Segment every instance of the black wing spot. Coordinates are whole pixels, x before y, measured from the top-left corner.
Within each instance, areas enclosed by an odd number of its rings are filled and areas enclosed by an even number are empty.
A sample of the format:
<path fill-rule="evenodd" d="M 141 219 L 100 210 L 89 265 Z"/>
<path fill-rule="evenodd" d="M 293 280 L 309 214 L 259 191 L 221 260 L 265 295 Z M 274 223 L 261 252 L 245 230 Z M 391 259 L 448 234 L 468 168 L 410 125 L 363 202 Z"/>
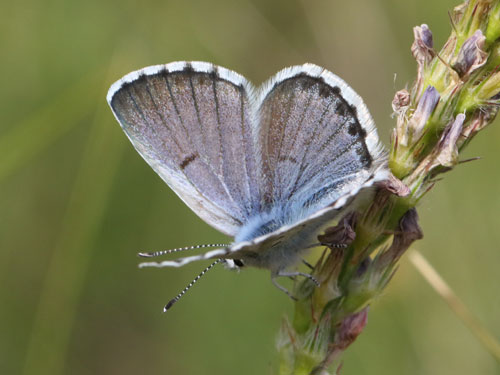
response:
<path fill-rule="evenodd" d="M 357 118 L 357 107 L 355 105 L 351 105 L 350 108 L 354 116 Z"/>
<path fill-rule="evenodd" d="M 332 91 L 329 87 L 324 85 L 320 85 L 319 88 L 319 96 L 322 98 L 327 98 L 331 95 L 330 94 Z"/>
<path fill-rule="evenodd" d="M 342 101 L 340 101 L 336 107 L 336 111 L 339 115 L 343 117 L 347 117 L 349 114 L 349 109 L 347 104 Z"/>
<path fill-rule="evenodd" d="M 361 126 L 358 121 L 354 121 L 356 122 L 353 122 L 349 125 L 348 132 L 351 136 L 355 136 L 358 135 L 363 138 L 365 138 L 367 133 L 365 129 L 361 127 Z"/>
<path fill-rule="evenodd" d="M 219 72 L 218 73 L 218 68 L 217 66 L 213 66 L 213 70 L 209 73 L 210 78 L 215 81 L 220 79 Z"/>
<path fill-rule="evenodd" d="M 148 75 L 144 72 L 140 72 L 138 76 L 135 80 L 127 82 L 124 82 L 121 87 L 117 92 L 124 90 L 130 90 L 131 85 L 132 86 L 141 85 L 145 85 L 148 78 Z"/>
<path fill-rule="evenodd" d="M 183 170 L 200 155 L 196 154 L 198 153 L 194 153 L 185 158 L 180 165 L 180 168 Z"/>
<path fill-rule="evenodd" d="M 332 87 L 323 81 L 319 86 L 319 93 L 320 97 L 325 99 L 329 98 L 333 96 L 341 96 L 341 91 L 339 87 L 338 86 Z"/>
<path fill-rule="evenodd" d="M 336 86 L 332 88 L 332 92 L 336 95 L 338 96 L 342 96 L 342 92 L 340 87 Z"/>
<path fill-rule="evenodd" d="M 311 89 L 315 84 L 318 84 L 318 79 L 304 75 L 301 74 L 300 76 L 299 74 L 300 80 L 298 81 L 302 90 L 307 91 Z"/>
<path fill-rule="evenodd" d="M 371 167 L 372 161 L 373 161 L 371 156 L 368 151 L 365 147 L 363 147 L 358 149 L 357 148 L 357 152 L 360 157 L 360 160 L 362 164 L 369 168 Z"/>
<path fill-rule="evenodd" d="M 354 122 L 349 125 L 348 133 L 352 136 L 354 136 L 356 135 L 358 131 L 358 127 L 356 122 Z"/>

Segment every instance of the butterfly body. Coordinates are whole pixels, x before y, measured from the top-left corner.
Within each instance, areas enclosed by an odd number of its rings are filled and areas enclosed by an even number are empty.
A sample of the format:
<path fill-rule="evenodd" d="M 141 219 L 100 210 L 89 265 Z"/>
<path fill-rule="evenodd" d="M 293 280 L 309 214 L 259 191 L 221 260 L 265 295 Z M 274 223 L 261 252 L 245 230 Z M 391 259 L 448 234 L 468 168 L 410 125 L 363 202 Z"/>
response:
<path fill-rule="evenodd" d="M 205 259 L 227 259 L 240 260 L 246 265 L 269 269 L 273 275 L 280 274 L 299 259 L 320 229 L 330 221 L 362 190 L 387 177 L 385 156 L 369 112 L 359 96 L 342 80 L 324 69 L 312 64 L 287 68 L 277 74 L 259 89 L 254 88 L 243 76 L 224 68 L 201 62 L 178 62 L 146 68 L 129 74 L 111 86 L 107 98 L 115 116 L 136 149 L 147 162 L 192 210 L 216 229 L 235 238 L 232 245 L 198 255 L 160 262 L 143 263 L 144 266 L 177 267 L 193 261 Z"/>
<path fill-rule="evenodd" d="M 264 216 L 264 222 L 260 216 L 255 222 L 249 222 L 249 228 L 243 227 L 240 233 L 236 236 L 235 241 L 236 245 L 246 241 L 254 241 L 254 251 L 250 245 L 247 249 L 243 248 L 235 253 L 245 266 L 250 266 L 269 269 L 272 274 L 277 274 L 281 271 L 296 263 L 312 243 L 316 242 L 314 237 L 323 223 L 316 223 L 304 224 L 292 230 L 281 232 L 279 228 L 288 227 L 280 221 L 273 218 Z M 230 251 L 228 255 L 234 254 Z M 268 236 L 271 232 L 274 235 Z M 264 247 L 265 251 L 260 250 Z"/>

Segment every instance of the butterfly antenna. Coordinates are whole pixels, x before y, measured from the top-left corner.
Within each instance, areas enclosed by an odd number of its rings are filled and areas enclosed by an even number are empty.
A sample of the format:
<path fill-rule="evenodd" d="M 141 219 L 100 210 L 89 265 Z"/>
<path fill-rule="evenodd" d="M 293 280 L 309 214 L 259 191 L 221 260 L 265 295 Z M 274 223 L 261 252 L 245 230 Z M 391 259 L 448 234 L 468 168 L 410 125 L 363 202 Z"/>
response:
<path fill-rule="evenodd" d="M 163 310 L 163 312 L 167 312 L 191 287 L 207 272 L 217 264 L 222 262 L 225 260 L 220 258 L 215 261 L 206 268 L 194 279 L 175 297 L 168 302 L 165 306 Z"/>
<path fill-rule="evenodd" d="M 200 248 L 215 247 L 228 247 L 231 245 L 225 244 L 205 244 L 201 245 L 198 245 L 172 249 L 153 252 L 144 252 L 138 253 L 138 256 L 143 257 L 155 257 L 167 254 L 169 254 L 182 251 L 200 249 Z"/>
<path fill-rule="evenodd" d="M 345 243 L 315 243 L 305 247 L 305 249 L 313 248 L 316 247 L 325 246 L 333 248 L 346 248 L 348 245 Z"/>

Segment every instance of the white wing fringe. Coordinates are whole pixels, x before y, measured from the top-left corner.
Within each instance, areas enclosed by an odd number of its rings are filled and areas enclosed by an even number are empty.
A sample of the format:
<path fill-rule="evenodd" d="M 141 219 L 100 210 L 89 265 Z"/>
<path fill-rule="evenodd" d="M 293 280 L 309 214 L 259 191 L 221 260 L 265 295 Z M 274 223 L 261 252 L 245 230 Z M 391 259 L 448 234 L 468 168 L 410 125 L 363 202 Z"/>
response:
<path fill-rule="evenodd" d="M 229 253 L 228 248 L 224 249 L 218 249 L 207 252 L 206 253 L 194 256 L 184 257 L 172 260 L 168 260 L 160 262 L 143 262 L 139 264 L 139 268 L 152 267 L 160 268 L 167 267 L 173 267 L 178 268 L 195 261 L 211 259 L 223 257 Z"/>

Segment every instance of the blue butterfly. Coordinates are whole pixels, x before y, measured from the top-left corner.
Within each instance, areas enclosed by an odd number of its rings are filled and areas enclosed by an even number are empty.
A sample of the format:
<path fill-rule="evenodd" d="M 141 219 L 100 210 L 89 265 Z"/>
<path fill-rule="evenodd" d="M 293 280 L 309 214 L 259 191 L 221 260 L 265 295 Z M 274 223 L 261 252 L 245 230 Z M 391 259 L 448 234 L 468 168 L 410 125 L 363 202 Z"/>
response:
<path fill-rule="evenodd" d="M 286 68 L 257 89 L 240 74 L 206 62 L 175 62 L 168 64 L 149 67 L 130 73 L 112 85 L 107 96 L 107 100 L 124 131 L 138 152 L 181 199 L 202 219 L 217 230 L 235 238 L 232 244 L 198 255 L 160 262 L 145 263 L 141 266 L 178 267 L 197 260 L 218 259 L 207 270 L 216 263 L 223 262 L 230 267 L 252 266 L 269 269 L 274 284 L 286 292 L 274 279 L 279 276 L 311 275 L 288 271 L 301 257 L 319 231 L 339 213 L 361 190 L 387 178 L 386 155 L 379 141 L 373 120 L 361 98 L 343 80 L 321 67 L 311 64 Z M 172 303 L 185 293 L 193 281 Z M 163 252 L 142 255 L 157 255 Z"/>

